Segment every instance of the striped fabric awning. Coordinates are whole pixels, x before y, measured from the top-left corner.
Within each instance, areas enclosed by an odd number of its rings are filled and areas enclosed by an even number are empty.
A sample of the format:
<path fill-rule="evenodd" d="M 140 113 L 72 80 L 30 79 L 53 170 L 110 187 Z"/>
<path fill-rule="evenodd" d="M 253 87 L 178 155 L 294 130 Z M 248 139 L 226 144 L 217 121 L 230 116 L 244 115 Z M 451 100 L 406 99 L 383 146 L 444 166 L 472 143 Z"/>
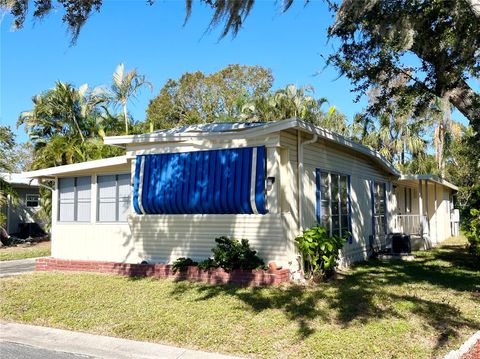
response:
<path fill-rule="evenodd" d="M 265 146 L 255 147 L 163 154 L 141 155 L 136 157 L 136 167 L 134 181 L 133 206 L 137 214 L 266 214 L 265 183 L 266 165 Z"/>

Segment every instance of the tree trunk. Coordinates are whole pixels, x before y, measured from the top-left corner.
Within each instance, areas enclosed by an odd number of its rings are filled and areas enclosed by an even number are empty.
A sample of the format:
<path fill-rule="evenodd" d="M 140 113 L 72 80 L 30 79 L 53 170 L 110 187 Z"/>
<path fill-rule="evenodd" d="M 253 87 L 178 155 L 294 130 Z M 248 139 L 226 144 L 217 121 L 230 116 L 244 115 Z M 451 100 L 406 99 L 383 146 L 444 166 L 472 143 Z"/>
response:
<path fill-rule="evenodd" d="M 128 125 L 128 120 L 127 109 L 126 102 L 124 102 L 123 105 L 124 118 L 125 124 L 125 132 L 127 136 L 129 132 Z"/>
<path fill-rule="evenodd" d="M 84 137 L 78 123 L 77 118 L 76 120 L 75 116 L 72 116 L 72 119 L 75 125 L 76 125 L 77 131 L 78 131 L 82 141 L 82 143 L 85 141 Z"/>
<path fill-rule="evenodd" d="M 447 92 L 448 99 L 470 122 L 475 132 L 480 133 L 480 95 L 475 92 L 465 81 L 461 80 L 457 87 Z"/>

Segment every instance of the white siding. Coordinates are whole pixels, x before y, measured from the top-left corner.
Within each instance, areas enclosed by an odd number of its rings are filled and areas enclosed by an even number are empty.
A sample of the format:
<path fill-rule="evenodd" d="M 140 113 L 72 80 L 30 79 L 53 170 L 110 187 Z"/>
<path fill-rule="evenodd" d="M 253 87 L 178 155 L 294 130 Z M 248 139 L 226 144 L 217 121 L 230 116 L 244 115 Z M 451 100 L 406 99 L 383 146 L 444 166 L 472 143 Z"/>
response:
<path fill-rule="evenodd" d="M 342 264 L 346 265 L 351 262 L 366 259 L 369 246 L 369 238 L 372 233 L 372 223 L 370 185 L 371 179 L 387 183 L 387 217 L 390 224 L 393 207 L 390 203 L 391 197 L 391 185 L 389 176 L 374 163 L 371 159 L 335 144 L 321 139 L 317 143 L 305 146 L 304 153 L 304 195 L 302 199 L 304 229 L 316 224 L 316 194 L 315 169 L 319 168 L 324 171 L 335 172 L 351 176 L 351 198 L 353 243 L 345 245 L 342 255 Z M 281 134 L 281 145 L 287 147 L 294 155 L 290 155 L 291 165 L 297 165 L 296 152 L 297 143 L 295 134 Z M 303 136 L 302 141 L 309 140 L 313 136 Z M 296 179 L 294 179 L 294 193 L 297 193 Z"/>
<path fill-rule="evenodd" d="M 69 224 L 55 225 L 53 233 L 54 238 L 52 252 L 53 256 L 64 259 L 74 259 L 95 260 L 138 263 L 142 261 L 170 263 L 180 257 L 189 257 L 199 261 L 212 256 L 211 248 L 215 246 L 215 238 L 224 235 L 239 239 L 248 238 L 251 245 L 266 262 L 274 260 L 280 265 L 288 266 L 288 245 L 283 231 L 281 215 L 143 215 L 131 215 L 127 224 L 97 224 L 91 225 Z"/>

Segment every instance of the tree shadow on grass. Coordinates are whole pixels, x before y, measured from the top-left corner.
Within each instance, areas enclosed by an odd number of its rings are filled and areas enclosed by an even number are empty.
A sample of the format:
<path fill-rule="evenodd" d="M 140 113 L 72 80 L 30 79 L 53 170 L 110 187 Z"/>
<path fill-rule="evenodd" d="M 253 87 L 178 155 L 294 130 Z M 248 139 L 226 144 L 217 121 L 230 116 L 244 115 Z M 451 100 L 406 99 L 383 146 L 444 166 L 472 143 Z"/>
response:
<path fill-rule="evenodd" d="M 272 309 L 282 311 L 286 318 L 297 323 L 299 337 L 305 338 L 315 333 L 316 329 L 313 321 L 333 322 L 346 328 L 358 322 L 365 324 L 383 318 L 403 318 L 413 316 L 419 317 L 424 326 L 433 328 L 437 335 L 436 349 L 443 347 L 449 339 L 457 336 L 460 329 L 465 328 L 478 330 L 480 326 L 479 322 L 462 315 L 461 311 L 449 302 L 448 297 L 452 290 L 460 292 L 466 291 L 471 292 L 473 301 L 480 299 L 473 295 L 480 285 L 480 273 L 473 268 L 464 248 L 450 247 L 433 250 L 429 253 L 420 255 L 414 262 L 385 262 L 374 260 L 356 265 L 343 278 L 311 287 L 305 287 L 293 285 L 281 287 L 259 288 L 243 288 L 232 286 L 219 285 L 215 286 L 205 285 L 192 286 L 178 282 L 171 294 L 180 297 L 184 292 L 194 290 L 201 294 L 196 301 L 206 301 L 219 296 L 230 296 L 240 300 L 250 310 L 256 313 Z M 429 291 L 432 285 L 440 293 L 444 290 L 449 292 L 437 298 L 426 298 L 421 294 L 417 295 L 416 291 Z"/>

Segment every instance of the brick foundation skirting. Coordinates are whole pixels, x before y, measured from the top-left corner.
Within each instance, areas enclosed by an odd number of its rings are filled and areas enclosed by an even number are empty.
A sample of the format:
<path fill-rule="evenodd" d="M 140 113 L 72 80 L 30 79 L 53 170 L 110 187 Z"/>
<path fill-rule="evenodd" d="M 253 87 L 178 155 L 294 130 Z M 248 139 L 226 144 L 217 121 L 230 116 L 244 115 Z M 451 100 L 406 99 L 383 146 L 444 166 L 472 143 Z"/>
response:
<path fill-rule="evenodd" d="M 174 273 L 172 265 L 158 264 L 138 264 L 95 261 L 69 260 L 50 258 L 40 258 L 36 260 L 36 271 L 78 271 L 108 273 L 133 277 L 144 277 L 167 278 L 178 280 L 185 280 L 203 282 L 211 284 L 232 284 L 246 286 L 257 286 L 276 285 L 290 281 L 290 272 L 288 269 L 270 270 L 234 270 L 227 272 L 220 268 L 205 270 L 201 270 L 197 267 L 188 267 L 187 271 Z"/>

